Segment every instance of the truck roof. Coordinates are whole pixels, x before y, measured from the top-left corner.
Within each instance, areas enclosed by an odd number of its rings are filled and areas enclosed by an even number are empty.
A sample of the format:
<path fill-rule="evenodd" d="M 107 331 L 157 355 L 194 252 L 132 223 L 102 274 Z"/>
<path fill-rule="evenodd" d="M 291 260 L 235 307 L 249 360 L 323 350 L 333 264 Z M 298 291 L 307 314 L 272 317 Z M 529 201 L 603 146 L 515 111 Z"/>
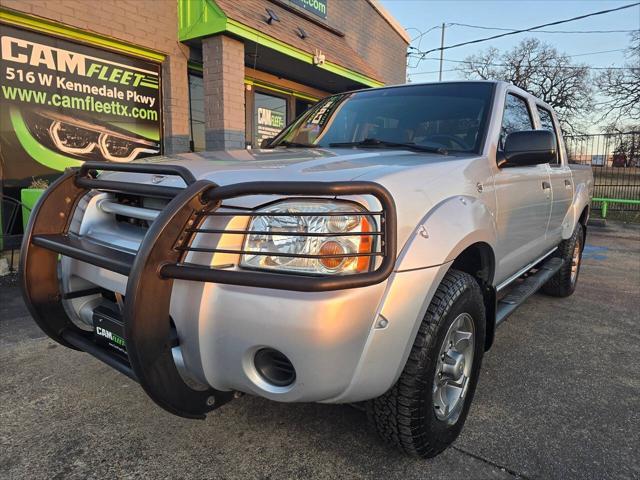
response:
<path fill-rule="evenodd" d="M 406 88 L 424 85 L 451 84 L 472 84 L 485 83 L 493 84 L 503 89 L 510 89 L 519 95 L 535 99 L 535 102 L 548 109 L 554 111 L 553 107 L 539 98 L 523 89 L 512 84 L 512 83 L 500 80 L 451 80 L 447 81 L 421 82 L 390 85 L 386 85 L 381 87 L 369 88 L 364 88 L 336 94 L 334 95 L 340 95 L 346 93 L 352 93 L 364 91 L 379 90 L 394 88 Z"/>
<path fill-rule="evenodd" d="M 507 82 L 495 80 L 452 80 L 448 81 L 420 82 L 413 83 L 395 84 L 378 87 L 356 89 L 351 91 L 338 93 L 336 95 L 343 93 L 350 93 L 363 91 L 380 90 L 394 88 L 406 88 L 416 86 L 426 85 L 447 84 L 454 84 L 458 83 L 462 84 L 485 83 L 497 84 L 512 85 Z"/>

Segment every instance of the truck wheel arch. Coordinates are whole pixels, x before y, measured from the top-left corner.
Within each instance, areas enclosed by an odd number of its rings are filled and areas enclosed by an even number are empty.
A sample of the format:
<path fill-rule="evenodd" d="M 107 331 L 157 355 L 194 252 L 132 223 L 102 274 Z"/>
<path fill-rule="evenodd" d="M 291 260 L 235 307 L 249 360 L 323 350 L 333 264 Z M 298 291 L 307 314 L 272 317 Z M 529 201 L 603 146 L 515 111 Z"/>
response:
<path fill-rule="evenodd" d="M 494 276 L 496 234 L 494 218 L 485 204 L 478 199 L 470 196 L 456 196 L 447 198 L 429 210 L 415 226 L 400 249 L 395 268 L 388 282 L 387 289 L 379 305 L 370 334 L 352 381 L 344 392 L 328 401 L 332 403 L 359 401 L 376 397 L 384 393 L 396 382 L 404 367 L 424 316 L 440 283 L 455 261 L 462 270 L 471 271 L 484 284 L 490 286 Z M 491 287 L 484 304 L 489 306 L 486 312 L 487 318 L 486 331 L 493 331 L 495 320 L 495 291 Z M 384 328 L 374 328 L 380 316 L 389 322 Z M 485 345 L 489 341 L 485 334 Z M 472 271 L 479 265 L 479 269 Z"/>
<path fill-rule="evenodd" d="M 471 275 L 478 283 L 482 292 L 485 306 L 485 317 L 486 321 L 485 332 L 485 350 L 489 350 L 493 342 L 495 330 L 496 308 L 496 291 L 493 286 L 493 282 L 495 271 L 495 254 L 493 249 L 487 242 L 477 242 L 470 245 L 461 252 L 453 262 L 450 268 L 465 272 Z"/>
<path fill-rule="evenodd" d="M 580 222 L 583 228 L 583 249 L 586 244 L 587 228 L 590 212 L 590 206 L 586 205 L 582 211 L 582 212 L 579 218 L 579 222 Z"/>
<path fill-rule="evenodd" d="M 568 211 L 563 223 L 562 236 L 563 241 L 570 238 L 577 223 L 580 222 L 584 228 L 585 235 L 590 211 L 590 195 L 588 189 L 584 184 L 577 187 L 574 200 Z"/>
<path fill-rule="evenodd" d="M 480 283 L 485 283 L 492 284 L 495 271 L 495 255 L 491 246 L 485 242 L 477 242 L 467 247 L 457 256 L 452 265 L 452 268 L 468 273 L 476 279 Z"/>
<path fill-rule="evenodd" d="M 484 296 L 487 323 L 486 328 L 486 350 L 492 345 L 495 325 L 496 293 L 493 285 L 496 262 L 495 258 L 496 230 L 494 217 L 489 209 L 480 199 L 469 196 L 455 196 L 446 199 L 435 206 L 425 215 L 402 249 L 397 264 L 397 271 L 436 266 L 451 263 L 450 267 L 470 274 L 478 281 Z"/>

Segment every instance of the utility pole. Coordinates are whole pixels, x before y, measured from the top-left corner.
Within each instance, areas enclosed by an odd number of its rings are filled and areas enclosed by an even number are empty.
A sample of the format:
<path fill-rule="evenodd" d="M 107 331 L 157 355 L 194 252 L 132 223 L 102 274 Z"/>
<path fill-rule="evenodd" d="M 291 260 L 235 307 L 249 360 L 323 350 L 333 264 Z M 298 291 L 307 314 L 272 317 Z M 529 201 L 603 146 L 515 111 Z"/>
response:
<path fill-rule="evenodd" d="M 440 52 L 440 56 L 439 77 L 439 81 L 442 81 L 443 61 L 444 42 L 445 32 L 445 23 L 442 23 L 441 30 L 441 37 Z"/>

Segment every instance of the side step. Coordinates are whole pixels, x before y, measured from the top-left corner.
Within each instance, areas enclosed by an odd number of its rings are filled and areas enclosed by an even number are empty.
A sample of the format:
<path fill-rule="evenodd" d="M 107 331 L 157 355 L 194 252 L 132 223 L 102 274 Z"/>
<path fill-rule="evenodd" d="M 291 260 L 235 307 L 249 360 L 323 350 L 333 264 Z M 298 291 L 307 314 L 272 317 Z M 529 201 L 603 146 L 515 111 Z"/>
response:
<path fill-rule="evenodd" d="M 128 276 L 132 267 L 135 256 L 131 254 L 103 246 L 81 238 L 72 234 L 48 234 L 46 235 L 36 235 L 32 237 L 32 243 L 38 246 L 72 258 L 92 264 L 123 275 Z"/>
<path fill-rule="evenodd" d="M 557 257 L 553 257 L 545 261 L 535 274 L 528 277 L 518 285 L 514 287 L 505 297 L 498 301 L 496 315 L 496 327 L 498 326 L 523 303 L 531 296 L 535 293 L 550 279 L 557 273 L 564 263 L 562 259 Z"/>

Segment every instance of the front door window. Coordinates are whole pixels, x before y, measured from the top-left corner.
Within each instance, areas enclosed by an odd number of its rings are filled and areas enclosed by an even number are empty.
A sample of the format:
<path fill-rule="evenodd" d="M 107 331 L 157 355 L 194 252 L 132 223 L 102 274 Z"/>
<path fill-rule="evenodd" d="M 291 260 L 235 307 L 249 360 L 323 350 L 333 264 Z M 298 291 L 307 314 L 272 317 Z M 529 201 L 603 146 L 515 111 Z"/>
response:
<path fill-rule="evenodd" d="M 505 106 L 502 123 L 499 146 L 502 150 L 507 135 L 514 132 L 521 131 L 533 130 L 533 121 L 526 101 L 522 98 L 512 94 L 508 94 L 506 98 Z"/>

